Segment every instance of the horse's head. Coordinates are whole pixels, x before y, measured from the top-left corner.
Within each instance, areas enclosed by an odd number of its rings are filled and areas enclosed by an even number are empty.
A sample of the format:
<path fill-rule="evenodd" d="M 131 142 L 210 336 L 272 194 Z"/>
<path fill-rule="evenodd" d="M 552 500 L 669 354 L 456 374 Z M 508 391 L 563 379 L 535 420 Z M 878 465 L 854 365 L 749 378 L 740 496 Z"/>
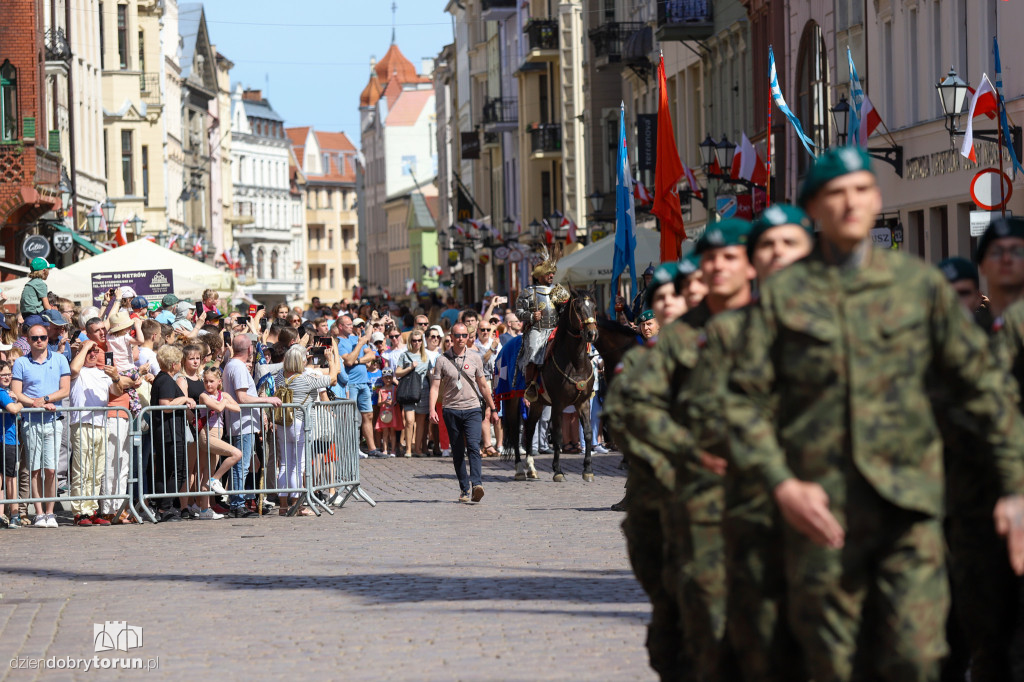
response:
<path fill-rule="evenodd" d="M 598 338 L 597 319 L 597 305 L 589 292 L 576 292 L 570 303 L 572 307 L 572 323 L 582 335 L 585 341 L 593 344 Z"/>

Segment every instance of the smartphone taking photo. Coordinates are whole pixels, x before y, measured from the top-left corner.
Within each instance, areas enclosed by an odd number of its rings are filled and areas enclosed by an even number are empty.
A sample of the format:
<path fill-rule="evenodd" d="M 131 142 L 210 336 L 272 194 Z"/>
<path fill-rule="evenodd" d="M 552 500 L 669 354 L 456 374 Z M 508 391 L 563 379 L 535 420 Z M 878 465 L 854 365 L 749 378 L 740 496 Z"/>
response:
<path fill-rule="evenodd" d="M 104 361 L 105 365 L 109 366 L 113 366 L 114 362 L 114 355 L 112 351 L 107 351 L 104 355 Z"/>

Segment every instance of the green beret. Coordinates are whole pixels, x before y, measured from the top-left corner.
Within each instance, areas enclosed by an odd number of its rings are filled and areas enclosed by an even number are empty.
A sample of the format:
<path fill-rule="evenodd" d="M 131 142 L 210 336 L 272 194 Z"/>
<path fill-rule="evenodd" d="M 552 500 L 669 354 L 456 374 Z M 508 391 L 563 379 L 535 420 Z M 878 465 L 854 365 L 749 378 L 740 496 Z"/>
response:
<path fill-rule="evenodd" d="M 657 289 L 666 284 L 670 284 L 674 282 L 679 270 L 677 262 L 661 263 L 654 271 L 652 280 L 645 292 L 645 303 L 649 306 Z"/>
<path fill-rule="evenodd" d="M 748 221 L 736 218 L 730 218 L 708 225 L 704 233 L 698 241 L 694 252 L 699 255 L 711 250 L 731 246 L 746 246 L 751 225 Z"/>
<path fill-rule="evenodd" d="M 794 225 L 804 228 L 813 239 L 813 230 L 811 220 L 801 208 L 785 203 L 779 203 L 768 207 L 752 222 L 747 245 L 748 255 L 752 257 L 753 252 L 759 239 L 764 233 L 773 228 L 785 225 Z"/>
<path fill-rule="evenodd" d="M 1011 237 L 1024 239 L 1024 218 L 1012 217 L 999 217 L 993 220 L 979 239 L 976 249 L 975 262 L 980 263 L 992 242 L 997 239 Z"/>
<path fill-rule="evenodd" d="M 940 262 L 937 267 L 941 270 L 947 280 L 951 283 L 966 279 L 973 280 L 976 284 L 979 283 L 979 273 L 977 267 L 967 259 L 960 257 L 951 257 Z"/>
<path fill-rule="evenodd" d="M 637 319 L 638 323 L 653 319 L 654 317 L 654 312 L 650 309 L 646 309 L 641 313 Z"/>
<path fill-rule="evenodd" d="M 800 189 L 797 204 L 805 208 L 807 204 L 825 184 L 834 179 L 853 172 L 866 171 L 874 174 L 870 157 L 863 148 L 850 146 L 832 148 L 819 155 L 808 173 Z"/>

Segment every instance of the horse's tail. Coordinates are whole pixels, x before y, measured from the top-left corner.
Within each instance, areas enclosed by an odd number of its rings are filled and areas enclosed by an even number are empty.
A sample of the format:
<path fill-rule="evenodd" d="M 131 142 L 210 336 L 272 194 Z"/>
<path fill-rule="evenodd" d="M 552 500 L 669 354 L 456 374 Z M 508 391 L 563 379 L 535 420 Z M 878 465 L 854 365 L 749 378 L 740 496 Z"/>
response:
<path fill-rule="evenodd" d="M 522 422 L 522 400 L 517 394 L 515 397 L 504 400 L 502 409 L 503 439 L 501 453 L 501 461 L 509 461 L 514 459 L 518 452 L 520 441 Z"/>

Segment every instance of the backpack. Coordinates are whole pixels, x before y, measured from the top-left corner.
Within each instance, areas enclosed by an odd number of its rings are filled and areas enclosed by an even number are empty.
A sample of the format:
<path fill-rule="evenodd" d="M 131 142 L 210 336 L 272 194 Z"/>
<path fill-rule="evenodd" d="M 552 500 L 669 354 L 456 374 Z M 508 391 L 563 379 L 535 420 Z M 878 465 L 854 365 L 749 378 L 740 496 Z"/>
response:
<path fill-rule="evenodd" d="M 271 407 L 271 416 L 273 423 L 285 426 L 291 426 L 294 420 L 294 409 L 283 407 Z M 280 399 L 283 405 L 293 403 L 294 393 L 291 387 L 291 382 L 297 377 L 301 376 L 301 374 L 296 374 L 286 380 L 275 389 L 274 396 Z"/>

